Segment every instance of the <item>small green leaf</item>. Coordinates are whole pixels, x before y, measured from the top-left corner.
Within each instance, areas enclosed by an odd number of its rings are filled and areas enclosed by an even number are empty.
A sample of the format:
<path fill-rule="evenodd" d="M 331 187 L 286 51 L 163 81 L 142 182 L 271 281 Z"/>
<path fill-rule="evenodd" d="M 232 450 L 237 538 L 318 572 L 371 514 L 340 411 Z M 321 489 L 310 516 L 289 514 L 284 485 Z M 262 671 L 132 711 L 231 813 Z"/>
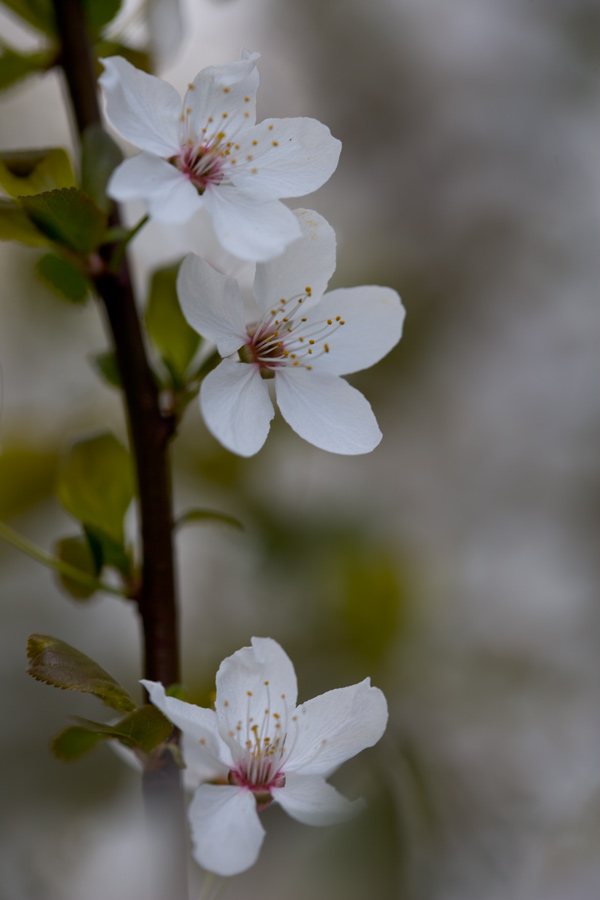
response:
<path fill-rule="evenodd" d="M 27 245 L 37 247 L 48 247 L 51 242 L 38 230 L 25 213 L 21 206 L 9 201 L 0 198 L 0 240 L 15 240 Z"/>
<path fill-rule="evenodd" d="M 132 561 L 122 541 L 117 541 L 100 529 L 85 525 L 84 530 L 90 546 L 92 553 L 101 566 L 110 566 L 115 568 L 128 578 L 132 575 Z"/>
<path fill-rule="evenodd" d="M 91 283 L 71 261 L 63 257 L 52 254 L 46 254 L 39 259 L 36 264 L 36 271 L 41 278 L 52 290 L 63 298 L 75 304 L 80 304 L 85 302 L 92 287 Z"/>
<path fill-rule="evenodd" d="M 107 223 L 106 215 L 83 192 L 76 188 L 63 188 L 21 198 L 21 204 L 30 219 L 39 230 L 50 239 L 65 246 L 81 255 L 87 255 L 97 248 L 102 241 Z"/>
<path fill-rule="evenodd" d="M 86 25 L 90 34 L 95 35 L 116 16 L 121 6 L 121 0 L 83 0 L 82 4 L 86 21 Z"/>
<path fill-rule="evenodd" d="M 181 683 L 174 683 L 170 685 L 165 689 L 166 695 L 183 701 L 187 701 L 187 689 L 185 685 Z"/>
<path fill-rule="evenodd" d="M 55 32 L 54 14 L 51 0 L 2 0 L 3 5 L 7 7 L 20 16 L 26 22 L 44 33 L 52 36 Z"/>
<path fill-rule="evenodd" d="M 189 326 L 182 313 L 177 296 L 176 285 L 178 265 L 155 271 L 152 277 L 149 299 L 145 319 L 148 334 L 163 358 L 170 372 L 184 384 L 186 372 L 200 344 L 200 336 Z"/>
<path fill-rule="evenodd" d="M 137 709 L 115 724 L 110 725 L 96 722 L 80 717 L 72 717 L 78 725 L 88 728 L 92 731 L 110 738 L 116 738 L 127 746 L 138 748 L 146 752 L 150 752 L 159 744 L 165 741 L 171 736 L 173 725 L 154 705 L 148 704 Z"/>
<path fill-rule="evenodd" d="M 104 534 L 123 547 L 123 519 L 134 495 L 134 477 L 129 453 L 112 434 L 106 433 L 96 437 L 73 444 L 58 482 L 58 496 L 65 509 L 87 526 Z"/>
<path fill-rule="evenodd" d="M 98 372 L 105 382 L 114 387 L 121 388 L 122 384 L 116 356 L 113 350 L 92 356 L 91 361 L 94 369 Z"/>
<path fill-rule="evenodd" d="M 175 527 L 178 528 L 184 525 L 200 522 L 209 522 L 213 521 L 222 524 L 241 530 L 245 530 L 243 524 L 236 518 L 230 515 L 216 511 L 201 509 L 192 509 L 178 517 L 175 523 Z"/>
<path fill-rule="evenodd" d="M 8 195 L 14 198 L 35 194 L 59 188 L 75 186 L 75 178 L 68 154 L 61 148 L 36 150 L 10 151 L 0 152 L 0 185 Z"/>
<path fill-rule="evenodd" d="M 82 536 L 63 538 L 57 542 L 54 549 L 58 559 L 72 566 L 93 578 L 97 578 L 100 572 L 97 561 L 92 552 L 88 541 Z M 87 599 L 95 593 L 94 589 L 74 580 L 59 572 L 59 577 L 63 586 L 72 597 L 79 600 Z"/>
<path fill-rule="evenodd" d="M 5 45 L 0 44 L 0 89 L 4 89 L 35 73 L 46 71 L 52 64 L 52 54 L 47 51 L 23 54 Z"/>
<path fill-rule="evenodd" d="M 53 753 L 57 758 L 67 762 L 77 759 L 95 747 L 105 736 L 80 726 L 71 726 L 57 735 L 52 742 L 51 747 Z"/>
<path fill-rule="evenodd" d="M 135 49 L 125 44 L 119 42 L 107 40 L 102 40 L 97 42 L 94 49 L 97 57 L 102 58 L 118 55 L 123 57 L 134 66 L 152 75 L 152 66 L 149 54 L 147 52 Z M 98 75 L 102 71 L 102 67 L 100 63 L 98 65 Z"/>
<path fill-rule="evenodd" d="M 100 209 L 106 213 L 110 212 L 113 202 L 106 194 L 106 186 L 111 173 L 122 160 L 124 156 L 117 144 L 99 124 L 92 124 L 85 129 L 82 138 L 81 187 L 84 193 L 94 201 Z M 107 234 L 106 239 L 111 240 Z"/>
<path fill-rule="evenodd" d="M 110 675 L 88 656 L 66 643 L 47 635 L 33 634 L 28 638 L 27 653 L 30 663 L 27 672 L 37 680 L 59 688 L 91 693 L 107 705 L 123 712 L 130 712 L 136 708 L 136 704 L 127 692 Z"/>

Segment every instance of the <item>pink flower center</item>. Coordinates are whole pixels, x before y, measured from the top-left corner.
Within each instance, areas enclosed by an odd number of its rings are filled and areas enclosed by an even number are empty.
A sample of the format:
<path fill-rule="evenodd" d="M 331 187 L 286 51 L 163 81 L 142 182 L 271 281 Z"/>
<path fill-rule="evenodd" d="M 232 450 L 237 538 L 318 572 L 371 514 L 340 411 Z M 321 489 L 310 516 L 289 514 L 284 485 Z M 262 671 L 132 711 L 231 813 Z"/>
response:
<path fill-rule="evenodd" d="M 219 184 L 223 179 L 223 165 L 226 154 L 221 147 L 220 134 L 212 144 L 189 144 L 182 148 L 181 153 L 170 158 L 169 162 L 181 171 L 194 185 L 200 194 L 204 193 L 207 186 L 211 184 Z"/>

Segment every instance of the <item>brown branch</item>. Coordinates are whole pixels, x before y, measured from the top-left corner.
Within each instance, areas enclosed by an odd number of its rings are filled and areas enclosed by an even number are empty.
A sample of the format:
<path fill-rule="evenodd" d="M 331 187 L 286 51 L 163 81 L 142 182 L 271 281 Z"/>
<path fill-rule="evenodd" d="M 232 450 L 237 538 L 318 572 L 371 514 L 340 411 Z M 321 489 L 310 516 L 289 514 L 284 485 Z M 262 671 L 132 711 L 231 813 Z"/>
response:
<path fill-rule="evenodd" d="M 140 508 L 142 548 L 142 582 L 137 600 L 143 628 L 145 677 L 167 685 L 180 681 L 176 597 L 175 592 L 170 471 L 168 456 L 168 444 L 173 432 L 173 420 L 160 412 L 158 388 L 149 365 L 134 297 L 126 258 L 117 274 L 112 272 L 107 267 L 94 278 L 95 286 L 103 304 L 111 331 L 126 402 L 131 447 L 136 467 Z M 86 30 L 81 0 L 53 0 L 57 29 L 61 44 L 60 62 L 65 73 L 79 134 L 88 126 L 101 122 L 97 93 L 94 62 Z M 186 895 L 186 845 L 183 821 L 183 802 L 178 771 L 171 753 L 165 752 L 162 759 L 144 775 L 144 792 L 149 805 L 154 807 L 158 800 L 160 813 L 172 838 L 173 900 L 182 900 Z M 107 259 L 111 257 L 113 247 L 104 247 L 101 254 Z M 114 213 L 111 224 L 118 224 L 118 213 Z"/>

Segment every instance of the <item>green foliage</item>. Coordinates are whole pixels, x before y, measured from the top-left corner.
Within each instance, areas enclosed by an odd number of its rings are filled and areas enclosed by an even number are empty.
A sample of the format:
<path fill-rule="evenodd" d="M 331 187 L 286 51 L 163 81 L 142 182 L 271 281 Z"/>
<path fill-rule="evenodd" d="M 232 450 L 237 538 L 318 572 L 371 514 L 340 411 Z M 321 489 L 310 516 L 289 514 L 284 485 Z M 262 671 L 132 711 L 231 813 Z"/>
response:
<path fill-rule="evenodd" d="M 55 544 L 55 553 L 59 560 L 74 567 L 92 578 L 97 578 L 100 568 L 87 540 L 81 536 L 63 538 Z M 95 594 L 95 589 L 87 586 L 59 572 L 60 580 L 64 588 L 74 599 L 84 600 Z"/>
<path fill-rule="evenodd" d="M 35 679 L 55 687 L 89 693 L 95 696 L 108 706 L 123 712 L 131 712 L 137 707 L 129 694 L 103 669 L 94 661 L 85 654 L 60 640 L 47 635 L 33 634 L 28 639 L 27 653 L 30 663 L 27 672 Z"/>
<path fill-rule="evenodd" d="M 75 178 L 68 154 L 61 148 L 14 151 L 0 151 L 0 187 L 12 198 L 35 194 L 60 188 L 75 187 Z"/>
<path fill-rule="evenodd" d="M 64 257 L 49 253 L 43 256 L 36 262 L 36 271 L 41 278 L 53 291 L 69 301 L 76 304 L 84 303 L 92 287 L 91 283 L 75 264 Z"/>
<path fill-rule="evenodd" d="M 393 554 L 382 548 L 365 548 L 350 545 L 337 560 L 341 573 L 340 612 L 347 639 L 355 653 L 359 654 L 369 663 L 374 664 L 380 661 L 397 634 L 404 608 L 404 592 L 398 574 L 398 566 Z"/>
<path fill-rule="evenodd" d="M 113 351 L 98 354 L 92 357 L 91 361 L 94 368 L 106 383 L 114 387 L 121 388 L 121 379 L 115 352 Z"/>
<path fill-rule="evenodd" d="M 148 305 L 145 318 L 146 326 L 149 336 L 160 354 L 176 386 L 180 387 L 185 385 L 185 374 L 200 344 L 200 336 L 189 326 L 182 313 L 177 296 L 176 287 L 177 274 L 179 266 L 175 265 L 155 272 L 152 277 Z"/>
<path fill-rule="evenodd" d="M 81 255 L 87 255 L 97 248 L 102 242 L 107 223 L 106 214 L 78 188 L 62 188 L 30 196 L 21 197 L 21 204 L 29 218 L 40 232 L 52 240 Z"/>
<path fill-rule="evenodd" d="M 50 449 L 43 451 L 21 442 L 4 445 L 0 457 L 0 519 L 7 519 L 52 494 L 58 467 L 58 455 Z"/>
<path fill-rule="evenodd" d="M 55 29 L 54 14 L 51 0 L 2 0 L 3 5 L 19 15 L 24 21 L 41 31 L 45 34 L 51 36 L 55 33 Z"/>
<path fill-rule="evenodd" d="M 105 736 L 80 726 L 72 726 L 63 731 L 54 738 L 51 747 L 52 751 L 57 758 L 67 762 L 72 761 L 80 757 L 95 747 Z"/>
<path fill-rule="evenodd" d="M 105 433 L 96 437 L 73 444 L 59 479 L 58 496 L 65 509 L 78 519 L 100 540 L 105 536 L 108 542 L 122 548 L 124 539 L 123 522 L 125 514 L 134 496 L 134 478 L 129 454 L 111 433 Z"/>
<path fill-rule="evenodd" d="M 110 725 L 79 717 L 72 717 L 78 724 L 69 728 L 57 735 L 52 744 L 53 753 L 59 758 L 65 761 L 72 761 L 92 749 L 100 740 L 117 739 L 127 747 L 149 753 L 171 736 L 172 725 L 153 705 L 146 705 L 136 710 L 114 725 Z"/>
<path fill-rule="evenodd" d="M 53 36 L 56 30 L 53 6 L 51 0 L 2 0 L 3 4 L 17 14 L 26 22 L 49 36 Z M 92 35 L 96 34 L 115 17 L 121 7 L 121 0 L 83 0 L 83 7 L 87 28 Z"/>
<path fill-rule="evenodd" d="M 230 515 L 216 511 L 202 509 L 193 509 L 186 512 L 179 517 L 174 526 L 178 528 L 184 525 L 202 522 L 214 522 L 232 527 L 238 530 L 244 530 L 243 524 L 236 518 Z"/>
<path fill-rule="evenodd" d="M 95 202 L 98 207 L 106 213 L 110 211 L 113 201 L 106 196 L 106 185 L 113 170 L 123 159 L 122 152 L 115 142 L 99 124 L 92 124 L 85 129 L 82 138 L 81 186 L 85 194 Z"/>
<path fill-rule="evenodd" d="M 52 65 L 52 54 L 46 51 L 23 54 L 0 42 L 0 89 L 4 89 L 34 73 L 45 71 Z"/>
<path fill-rule="evenodd" d="M 84 531 L 99 570 L 105 565 L 114 567 L 128 578 L 132 573 L 132 561 L 122 539 L 116 540 L 101 529 L 85 526 Z"/>
<path fill-rule="evenodd" d="M 48 238 L 37 229 L 19 204 L 0 198 L 0 240 L 16 240 L 29 246 L 40 247 L 48 247 L 50 243 Z"/>

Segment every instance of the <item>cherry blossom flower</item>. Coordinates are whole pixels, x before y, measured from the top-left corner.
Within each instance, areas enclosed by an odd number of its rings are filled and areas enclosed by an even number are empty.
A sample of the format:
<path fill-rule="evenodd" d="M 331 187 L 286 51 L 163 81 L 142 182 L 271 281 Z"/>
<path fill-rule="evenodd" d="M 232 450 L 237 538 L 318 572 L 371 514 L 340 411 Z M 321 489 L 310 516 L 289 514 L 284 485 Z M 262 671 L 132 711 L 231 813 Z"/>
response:
<path fill-rule="evenodd" d="M 255 454 L 265 442 L 275 410 L 268 391 L 269 380 L 274 380 L 277 403 L 284 418 L 301 437 L 320 448 L 342 454 L 369 453 L 379 442 L 382 436 L 371 408 L 365 397 L 340 377 L 375 364 L 397 343 L 401 336 L 404 312 L 398 293 L 389 288 L 374 286 L 339 289 L 323 295 L 335 267 L 335 233 L 329 224 L 313 210 L 295 210 L 302 235 L 280 258 L 257 266 L 253 290 L 259 311 L 255 323 L 246 325 L 242 296 L 236 281 L 219 273 L 193 253 L 183 260 L 178 279 L 178 296 L 189 325 L 215 344 L 222 358 L 237 352 L 237 359 L 226 358 L 201 382 L 200 405 L 207 427 L 226 448 L 245 457 Z"/>
<path fill-rule="evenodd" d="M 341 146 L 326 126 L 311 118 L 266 119 L 256 126 L 256 96 L 259 80 L 256 64 L 259 54 L 243 51 L 241 61 L 204 68 L 189 86 L 183 101 L 173 86 L 136 68 L 119 56 L 103 59 L 105 69 L 99 80 L 105 92 L 107 117 L 120 134 L 143 151 L 120 164 L 109 180 L 108 194 L 116 200 L 144 199 L 152 217 L 169 224 L 183 223 L 204 206 L 208 212 L 221 245 L 236 257 L 257 261 L 273 258 L 300 236 L 298 222 L 280 198 L 300 196 L 314 191 L 327 181 L 337 166 Z"/>
<path fill-rule="evenodd" d="M 308 825 L 327 825 L 344 821 L 362 808 L 364 802 L 348 800 L 325 780 L 344 762 L 378 741 L 386 728 L 388 715 L 385 697 L 379 689 L 371 686 L 369 678 L 353 686 L 333 690 L 297 706 L 297 682 L 293 665 L 281 646 L 273 639 L 252 637 L 252 647 L 244 647 L 222 662 L 216 676 L 215 710 L 203 708 L 167 696 L 161 683 L 143 681 L 153 703 L 183 732 L 183 758 L 200 783 L 188 808 L 195 858 L 202 867 L 225 877 L 244 871 L 256 862 L 265 834 L 258 812 L 275 801 L 292 817 Z"/>

